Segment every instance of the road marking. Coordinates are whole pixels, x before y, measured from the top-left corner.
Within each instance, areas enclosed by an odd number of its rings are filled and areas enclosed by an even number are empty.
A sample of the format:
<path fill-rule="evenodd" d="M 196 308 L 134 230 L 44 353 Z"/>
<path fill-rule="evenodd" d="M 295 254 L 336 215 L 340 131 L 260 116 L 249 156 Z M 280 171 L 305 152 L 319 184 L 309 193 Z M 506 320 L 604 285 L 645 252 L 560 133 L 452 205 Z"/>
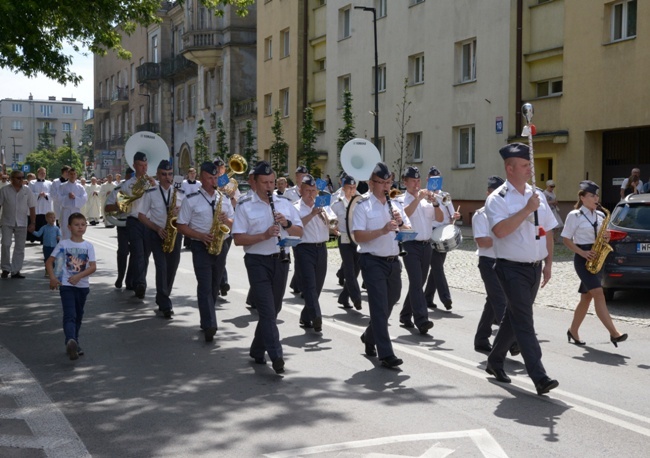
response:
<path fill-rule="evenodd" d="M 291 458 L 308 455 L 369 447 L 375 446 L 418 441 L 454 439 L 461 438 L 468 438 L 472 440 L 484 457 L 499 458 L 506 458 L 508 456 L 495 439 L 484 429 L 463 431 L 418 434 L 404 435 L 396 436 L 323 445 L 282 451 L 264 455 L 265 457 L 274 458 Z M 440 450 L 438 444 L 434 444 L 431 448 L 419 456 L 440 456 L 432 454 L 433 450 Z M 399 455 L 390 454 L 385 456 L 397 456 Z M 373 454 L 373 456 L 383 456 L 380 454 Z"/>

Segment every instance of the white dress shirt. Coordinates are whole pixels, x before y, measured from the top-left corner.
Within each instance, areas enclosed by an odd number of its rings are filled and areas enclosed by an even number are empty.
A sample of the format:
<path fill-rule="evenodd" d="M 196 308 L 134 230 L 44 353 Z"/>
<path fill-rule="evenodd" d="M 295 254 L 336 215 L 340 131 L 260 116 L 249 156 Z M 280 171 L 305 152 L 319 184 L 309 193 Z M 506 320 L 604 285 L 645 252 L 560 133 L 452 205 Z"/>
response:
<path fill-rule="evenodd" d="M 415 210 L 409 217 L 411 229 L 418 233 L 415 240 L 420 241 L 425 241 L 430 240 L 433 231 L 434 223 L 436 223 L 435 214 L 435 208 L 432 203 L 428 202 L 426 199 L 421 199 Z M 407 207 L 417 198 L 407 191 L 405 194 L 397 199 L 402 204 L 403 208 Z"/>
<path fill-rule="evenodd" d="M 389 208 L 388 202 L 382 204 L 371 192 L 367 197 L 363 198 L 355 208 L 352 224 L 353 231 L 362 230 L 367 231 L 381 229 L 393 218 Z M 358 243 L 358 253 L 368 253 L 377 256 L 386 257 L 399 255 L 399 250 L 398 243 L 395 239 L 396 235 L 394 232 L 388 232 L 368 242 Z M 405 225 L 410 226 L 410 220 L 404 213 L 400 205 L 393 205 L 393 209 L 400 212 L 403 221 Z"/>
<path fill-rule="evenodd" d="M 581 245 L 594 244 L 597 233 L 605 217 L 604 213 L 597 211 L 594 212 L 583 206 L 579 209 L 575 209 L 568 214 L 566 218 L 564 227 L 561 234 L 562 237 L 572 240 L 576 245 Z M 594 223 L 597 224 L 594 230 Z"/>
<path fill-rule="evenodd" d="M 301 243 L 323 243 L 329 241 L 329 222 L 326 222 L 321 215 L 316 215 L 305 225 L 303 225 L 303 234 L 301 238 Z M 313 206 L 309 206 L 301 199 L 293 204 L 298 212 L 301 219 L 307 216 L 312 212 Z M 323 208 L 329 219 L 336 218 L 336 215 L 327 207 Z"/>
<path fill-rule="evenodd" d="M 495 235 L 491 232 L 487 215 L 485 212 L 485 207 L 482 207 L 476 211 L 472 218 L 472 226 L 473 238 L 475 239 L 482 237 L 488 237 L 494 240 Z M 481 247 L 479 246 L 477 250 L 478 256 L 484 256 L 492 258 L 496 257 L 493 247 Z"/>
<path fill-rule="evenodd" d="M 188 225 L 191 229 L 204 234 L 209 233 L 213 223 L 215 213 L 221 200 L 221 211 L 231 220 L 234 216 L 234 211 L 229 198 L 223 194 L 215 190 L 214 194 L 210 195 L 202 188 L 196 192 L 187 196 L 183 199 L 177 221 L 177 224 L 181 224 Z"/>

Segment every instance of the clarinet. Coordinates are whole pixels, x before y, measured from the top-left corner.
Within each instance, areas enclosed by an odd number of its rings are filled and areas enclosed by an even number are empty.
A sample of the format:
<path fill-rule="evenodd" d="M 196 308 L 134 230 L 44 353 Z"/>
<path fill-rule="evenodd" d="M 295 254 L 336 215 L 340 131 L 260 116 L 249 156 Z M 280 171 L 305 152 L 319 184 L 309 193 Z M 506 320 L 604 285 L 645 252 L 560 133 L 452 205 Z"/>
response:
<path fill-rule="evenodd" d="M 287 253 L 284 246 L 280 245 L 280 259 L 282 263 L 286 263 L 291 262 Z M 270 191 L 268 191 L 267 194 L 269 201 L 270 206 L 274 220 L 276 213 L 272 197 L 273 193 Z M 282 240 L 280 235 L 278 235 L 277 238 L 279 243 Z M 280 227 L 280 225 L 276 220 L 274 224 Z"/>
<path fill-rule="evenodd" d="M 392 220 L 395 221 L 395 217 L 394 217 L 392 204 L 389 196 L 389 192 L 385 191 L 384 193 L 389 207 L 389 212 Z M 402 257 L 407 255 L 407 252 L 404 250 L 403 245 L 401 241 L 398 241 L 399 255 L 400 256 Z M 399 230 L 396 230 L 395 233 L 399 235 Z"/>

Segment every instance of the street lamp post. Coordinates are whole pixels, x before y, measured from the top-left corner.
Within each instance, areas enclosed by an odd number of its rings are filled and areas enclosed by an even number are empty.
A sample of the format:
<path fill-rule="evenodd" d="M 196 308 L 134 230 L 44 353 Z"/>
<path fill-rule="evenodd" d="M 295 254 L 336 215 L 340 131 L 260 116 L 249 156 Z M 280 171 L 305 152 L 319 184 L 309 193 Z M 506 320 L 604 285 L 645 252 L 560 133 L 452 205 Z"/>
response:
<path fill-rule="evenodd" d="M 377 35 L 376 12 L 376 8 L 372 7 L 355 6 L 354 9 L 357 9 L 365 11 L 372 12 L 373 16 L 374 42 L 374 60 L 375 64 L 374 81 L 374 100 L 375 104 L 374 111 L 374 144 L 379 150 L 379 109 L 378 88 L 379 78 L 378 55 Z"/>

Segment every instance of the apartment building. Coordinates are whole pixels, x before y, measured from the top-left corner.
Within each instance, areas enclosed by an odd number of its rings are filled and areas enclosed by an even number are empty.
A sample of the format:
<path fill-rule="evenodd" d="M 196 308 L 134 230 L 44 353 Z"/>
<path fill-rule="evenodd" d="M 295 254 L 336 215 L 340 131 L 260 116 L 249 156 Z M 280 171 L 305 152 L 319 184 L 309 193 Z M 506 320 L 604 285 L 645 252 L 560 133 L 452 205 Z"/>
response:
<path fill-rule="evenodd" d="M 50 143 L 57 147 L 64 145 L 68 146 L 71 140 L 74 149 L 81 139 L 84 111 L 82 103 L 73 98 L 63 98 L 59 101 L 53 95 L 45 99 L 36 99 L 30 94 L 27 99 L 0 99 L 0 145 L 4 148 L 7 165 L 24 162 L 27 155 L 38 148 L 42 136 L 46 133 L 50 138 Z"/>

